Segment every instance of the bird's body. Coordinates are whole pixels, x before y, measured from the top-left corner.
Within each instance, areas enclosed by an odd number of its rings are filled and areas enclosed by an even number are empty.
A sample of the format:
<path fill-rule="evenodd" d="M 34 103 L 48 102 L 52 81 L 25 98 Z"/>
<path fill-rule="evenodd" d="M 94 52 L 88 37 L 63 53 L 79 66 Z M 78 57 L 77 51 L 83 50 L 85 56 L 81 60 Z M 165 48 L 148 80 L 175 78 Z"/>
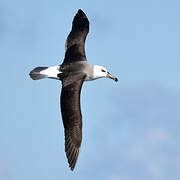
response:
<path fill-rule="evenodd" d="M 66 154 L 70 168 L 73 170 L 77 161 L 81 144 L 82 138 L 82 118 L 80 104 L 80 94 L 83 82 L 85 81 L 94 80 L 103 77 L 107 77 L 117 81 L 117 78 L 114 78 L 104 67 L 96 65 L 91 64 L 87 61 L 85 53 L 85 48 L 84 46 L 86 37 L 89 31 L 89 22 L 85 14 L 82 10 L 79 10 L 74 18 L 71 32 L 70 33 L 67 38 L 65 47 L 66 51 L 64 60 L 62 64 L 57 66 L 45 67 L 38 67 L 34 69 L 30 72 L 30 77 L 35 80 L 46 78 L 50 78 L 57 79 L 62 81 L 61 102 L 61 112 L 64 126 L 65 130 L 65 148 Z"/>

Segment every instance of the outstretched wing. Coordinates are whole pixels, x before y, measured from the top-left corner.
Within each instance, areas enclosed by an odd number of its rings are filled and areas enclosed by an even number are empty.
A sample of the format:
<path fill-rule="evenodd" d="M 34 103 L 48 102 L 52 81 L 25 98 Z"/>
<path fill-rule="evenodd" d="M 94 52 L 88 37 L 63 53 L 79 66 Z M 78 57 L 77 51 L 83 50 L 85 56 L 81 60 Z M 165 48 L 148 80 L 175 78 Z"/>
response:
<path fill-rule="evenodd" d="M 80 104 L 80 93 L 84 78 L 64 87 L 62 85 L 61 98 L 61 110 L 63 122 L 65 130 L 65 150 L 69 165 L 72 171 L 73 170 L 77 161 L 79 153 L 82 137 L 82 118 Z"/>
<path fill-rule="evenodd" d="M 85 49 L 85 43 L 86 37 L 89 31 L 89 23 L 88 19 L 86 15 L 82 10 L 78 10 L 78 11 L 73 20 L 72 27 L 72 29 L 70 33 L 67 38 L 65 48 L 66 49 L 65 58 L 63 63 L 69 63 L 77 61 L 82 61 L 86 60 Z"/>

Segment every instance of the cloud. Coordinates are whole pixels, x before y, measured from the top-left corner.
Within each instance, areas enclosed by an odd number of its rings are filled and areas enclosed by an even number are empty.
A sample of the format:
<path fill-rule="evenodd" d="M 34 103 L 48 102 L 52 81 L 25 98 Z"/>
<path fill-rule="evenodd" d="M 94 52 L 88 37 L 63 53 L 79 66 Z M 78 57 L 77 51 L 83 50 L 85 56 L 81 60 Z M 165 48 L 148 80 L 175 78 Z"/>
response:
<path fill-rule="evenodd" d="M 114 180 L 134 180 L 138 179 L 157 180 L 155 179 L 161 180 L 165 179 L 168 180 L 172 179 L 172 175 L 176 179 L 180 178 L 179 166 L 180 158 L 179 152 L 180 146 L 178 142 L 180 134 L 179 129 L 179 121 L 180 113 L 179 109 L 180 105 L 180 94 L 178 91 L 164 87 L 156 83 L 151 83 L 149 84 L 142 84 L 118 90 L 113 96 L 109 98 L 110 105 L 112 105 L 113 113 L 105 112 L 97 123 L 97 127 L 101 128 L 95 130 L 93 139 L 96 139 L 96 154 L 98 154 L 98 158 L 96 160 L 95 168 L 101 168 L 101 172 L 104 172 L 109 179 Z"/>

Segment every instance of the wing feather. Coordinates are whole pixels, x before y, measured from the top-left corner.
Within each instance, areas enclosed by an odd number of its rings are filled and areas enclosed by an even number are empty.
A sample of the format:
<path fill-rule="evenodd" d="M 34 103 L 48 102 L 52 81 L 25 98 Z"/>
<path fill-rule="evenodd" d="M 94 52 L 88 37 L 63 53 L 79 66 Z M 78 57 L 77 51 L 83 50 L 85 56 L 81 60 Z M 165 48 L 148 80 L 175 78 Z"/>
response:
<path fill-rule="evenodd" d="M 72 27 L 72 29 L 70 33 L 67 38 L 65 46 L 65 50 L 66 50 L 65 56 L 64 63 L 68 63 L 76 61 L 82 61 L 86 60 L 85 49 L 85 43 L 86 37 L 89 31 L 89 23 L 88 19 L 86 15 L 83 11 L 79 9 L 73 20 Z"/>
<path fill-rule="evenodd" d="M 73 170 L 76 164 L 78 157 L 82 139 L 82 118 L 80 104 L 80 93 L 82 86 L 84 78 L 83 78 L 69 85 L 64 87 L 65 86 L 62 87 L 61 98 L 61 110 L 63 122 L 65 130 L 65 150 L 69 165 L 72 171 Z"/>

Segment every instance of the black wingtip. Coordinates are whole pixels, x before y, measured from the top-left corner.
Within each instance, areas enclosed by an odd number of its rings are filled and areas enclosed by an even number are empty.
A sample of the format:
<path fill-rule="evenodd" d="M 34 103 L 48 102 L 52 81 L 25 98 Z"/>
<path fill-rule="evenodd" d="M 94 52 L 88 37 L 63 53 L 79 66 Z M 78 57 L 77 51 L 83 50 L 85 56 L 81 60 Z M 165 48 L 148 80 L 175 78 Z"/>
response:
<path fill-rule="evenodd" d="M 86 14 L 81 10 L 83 9 L 79 9 L 77 13 L 77 15 L 85 18 L 87 17 Z"/>
<path fill-rule="evenodd" d="M 74 171 L 74 167 L 70 167 L 70 170 L 73 171 Z"/>
<path fill-rule="evenodd" d="M 79 9 L 78 12 L 83 12 L 82 9 Z"/>
<path fill-rule="evenodd" d="M 73 20 L 73 23 L 72 30 L 85 31 L 87 34 L 89 30 L 89 22 L 87 17 L 85 13 L 80 9 L 79 9 Z"/>

